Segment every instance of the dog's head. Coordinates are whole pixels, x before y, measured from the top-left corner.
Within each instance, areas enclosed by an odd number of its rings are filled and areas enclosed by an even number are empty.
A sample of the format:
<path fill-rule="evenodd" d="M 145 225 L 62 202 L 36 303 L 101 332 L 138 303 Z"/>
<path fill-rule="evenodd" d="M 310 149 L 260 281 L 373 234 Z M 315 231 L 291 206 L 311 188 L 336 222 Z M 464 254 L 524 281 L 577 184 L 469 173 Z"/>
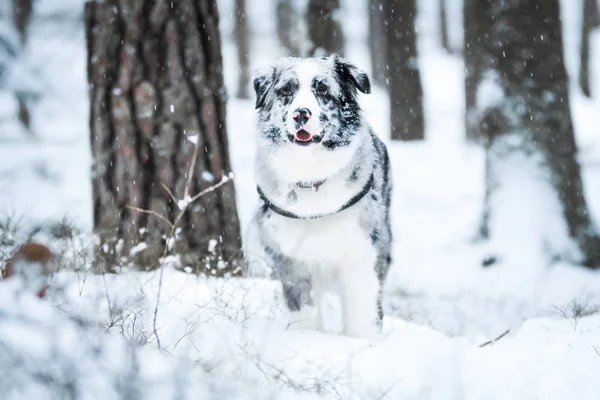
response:
<path fill-rule="evenodd" d="M 360 110 L 357 100 L 357 92 L 370 93 L 370 82 L 367 74 L 338 56 L 334 55 L 327 58 L 282 58 L 273 65 L 259 72 L 254 78 L 254 88 L 256 92 L 256 106 L 260 114 L 259 128 L 262 134 L 274 143 L 289 141 L 300 146 L 321 145 L 329 149 L 348 145 L 352 137 L 360 127 L 361 119 L 359 114 Z"/>

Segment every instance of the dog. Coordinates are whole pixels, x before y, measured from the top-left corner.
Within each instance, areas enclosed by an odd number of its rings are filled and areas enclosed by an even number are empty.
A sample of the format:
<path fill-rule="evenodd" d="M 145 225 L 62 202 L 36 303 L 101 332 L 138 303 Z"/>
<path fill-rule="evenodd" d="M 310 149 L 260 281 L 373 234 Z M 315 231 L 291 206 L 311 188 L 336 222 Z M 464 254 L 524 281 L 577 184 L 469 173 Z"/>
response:
<path fill-rule="evenodd" d="M 257 124 L 256 174 L 257 188 L 261 203 L 253 218 L 262 250 L 275 277 L 281 281 L 286 304 L 291 311 L 299 311 L 307 305 L 316 305 L 319 330 L 324 330 L 323 299 L 327 292 L 336 291 L 341 301 L 344 334 L 354 337 L 371 337 L 380 331 L 383 315 L 381 303 L 382 286 L 390 266 L 392 235 L 390 223 L 391 179 L 390 162 L 385 145 L 374 133 L 363 115 L 357 100 L 358 92 L 370 94 L 370 82 L 366 73 L 337 55 L 324 58 L 280 58 L 272 65 L 256 73 L 253 81 L 256 94 Z"/>

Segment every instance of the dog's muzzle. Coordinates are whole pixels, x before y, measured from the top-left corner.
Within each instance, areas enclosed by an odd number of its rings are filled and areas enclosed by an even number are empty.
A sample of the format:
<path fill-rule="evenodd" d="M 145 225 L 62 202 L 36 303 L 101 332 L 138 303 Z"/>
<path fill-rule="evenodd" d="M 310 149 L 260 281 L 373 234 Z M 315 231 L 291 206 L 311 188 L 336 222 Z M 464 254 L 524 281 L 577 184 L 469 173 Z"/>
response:
<path fill-rule="evenodd" d="M 314 143 L 319 143 L 322 138 L 320 135 L 314 135 L 305 129 L 304 128 L 311 118 L 312 114 L 308 108 L 297 108 L 292 114 L 292 119 L 294 120 L 296 132 L 292 134 L 287 134 L 290 141 L 299 145 L 305 146 Z"/>

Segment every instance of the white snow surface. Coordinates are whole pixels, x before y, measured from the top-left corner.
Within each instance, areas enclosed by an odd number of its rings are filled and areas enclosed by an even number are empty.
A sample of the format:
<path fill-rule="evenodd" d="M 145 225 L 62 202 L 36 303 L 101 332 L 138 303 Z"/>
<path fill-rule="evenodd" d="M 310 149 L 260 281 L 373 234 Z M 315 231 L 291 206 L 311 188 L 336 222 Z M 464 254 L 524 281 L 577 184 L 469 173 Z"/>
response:
<path fill-rule="evenodd" d="M 92 398 L 111 398 L 119 387 L 113 375 L 130 376 L 132 354 L 139 354 L 141 398 L 170 398 L 176 379 L 187 379 L 190 397 L 223 398 L 277 398 L 303 391 L 332 398 L 401 399 L 600 399 L 600 274 L 566 262 L 550 264 L 535 238 L 515 235 L 497 245 L 474 242 L 482 210 L 484 190 L 484 155 L 482 149 L 466 144 L 463 138 L 463 67 L 460 58 L 444 53 L 437 38 L 437 0 L 421 0 L 418 15 L 420 64 L 424 88 L 427 140 L 421 143 L 391 143 L 388 138 L 389 109 L 385 92 L 376 86 L 371 95 L 360 97 L 364 110 L 375 130 L 388 145 L 393 166 L 394 192 L 393 204 L 394 262 L 386 283 L 384 332 L 379 340 L 369 341 L 314 331 L 312 314 L 292 317 L 284 308 L 278 283 L 265 279 L 233 279 L 226 281 L 164 269 L 156 327 L 162 350 L 158 350 L 153 324 L 160 272 L 95 276 L 90 273 L 63 271 L 55 277 L 46 302 L 18 293 L 15 284 L 0 282 L 0 369 L 13 374 L 0 373 L 0 393 L 10 393 L 11 398 L 52 398 L 54 386 L 40 386 L 38 373 L 47 373 L 62 383 L 72 380 Z M 45 226 L 65 218 L 84 232 L 68 245 L 68 256 L 80 258 L 72 265 L 84 264 L 92 225 L 85 40 L 80 20 L 82 0 L 41 0 L 22 62 L 32 67 L 42 86 L 32 117 L 34 140 L 27 138 L 13 118 L 0 117 L 0 217 L 11 216 L 25 234 L 41 226 L 39 238 L 60 251 L 60 245 L 50 241 Z M 600 139 L 596 114 L 600 106 L 600 68 L 591 68 L 596 99 L 584 98 L 577 87 L 579 2 L 562 1 L 568 67 L 572 83 L 571 103 L 588 201 L 596 221 L 600 221 Z M 230 98 L 228 105 L 228 132 L 244 241 L 253 239 L 247 224 L 258 201 L 253 174 L 253 101 Z M 253 37 L 250 57 L 253 68 L 265 66 L 279 55 L 271 6 L 254 7 L 248 1 Z M 366 39 L 366 2 L 343 1 L 342 20 L 348 39 L 345 57 L 366 71 L 370 70 Z M 233 0 L 220 0 L 226 85 L 230 94 L 236 93 L 237 67 L 232 36 Z M 448 1 L 452 43 L 460 48 L 460 1 Z M 509 247 L 512 256 L 495 266 L 481 268 L 481 261 L 495 249 Z M 526 207 L 510 206 L 511 218 L 538 223 L 528 211 L 536 206 L 531 200 Z M 1 116 L 15 109 L 9 94 L 0 90 Z M 594 39 L 595 66 L 600 65 L 600 33 Z M 51 16 L 66 12 L 71 23 L 66 24 Z M 480 345 L 508 332 L 505 336 L 481 349 Z M 91 348 L 105 349 L 90 357 Z M 499 99 L 481 99 L 484 105 Z"/>

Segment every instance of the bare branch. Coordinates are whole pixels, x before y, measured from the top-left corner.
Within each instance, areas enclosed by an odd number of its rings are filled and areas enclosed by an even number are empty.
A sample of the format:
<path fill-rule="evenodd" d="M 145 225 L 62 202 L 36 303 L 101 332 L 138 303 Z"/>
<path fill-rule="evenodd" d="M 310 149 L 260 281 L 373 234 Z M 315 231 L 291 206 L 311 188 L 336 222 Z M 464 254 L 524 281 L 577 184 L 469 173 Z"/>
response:
<path fill-rule="evenodd" d="M 126 206 L 126 207 L 135 211 L 136 211 L 148 214 L 155 216 L 165 222 L 170 226 L 173 228 L 173 224 L 166 218 L 160 214 L 152 210 L 147 210 L 132 206 Z"/>
<path fill-rule="evenodd" d="M 510 328 L 496 338 L 492 340 L 486 342 L 480 345 L 479 347 L 482 348 L 495 343 L 507 335 L 511 330 Z"/>
<path fill-rule="evenodd" d="M 199 141 L 196 139 L 194 152 L 190 165 L 187 176 L 186 184 L 185 185 L 184 194 L 183 198 L 185 199 L 189 197 L 189 193 L 191 188 L 192 181 L 195 169 L 196 160 L 198 156 L 199 146 Z"/>
<path fill-rule="evenodd" d="M 158 336 L 157 324 L 158 306 L 159 308 L 161 290 L 163 281 L 164 261 L 162 261 L 160 266 L 159 281 L 159 285 L 157 295 L 157 299 L 153 315 L 153 332 L 155 336 L 157 341 L 157 345 L 158 349 L 162 349 L 159 334 Z"/>
<path fill-rule="evenodd" d="M 231 171 L 228 175 L 224 175 L 221 180 L 220 182 L 205 189 L 191 198 L 192 199 L 189 201 L 189 205 L 195 201 L 206 194 L 215 190 L 223 185 L 233 179 L 233 174 Z"/>
<path fill-rule="evenodd" d="M 161 182 L 161 185 L 165 191 L 169 194 L 170 197 L 173 202 L 177 203 L 177 199 L 176 198 L 172 192 L 165 184 Z"/>

